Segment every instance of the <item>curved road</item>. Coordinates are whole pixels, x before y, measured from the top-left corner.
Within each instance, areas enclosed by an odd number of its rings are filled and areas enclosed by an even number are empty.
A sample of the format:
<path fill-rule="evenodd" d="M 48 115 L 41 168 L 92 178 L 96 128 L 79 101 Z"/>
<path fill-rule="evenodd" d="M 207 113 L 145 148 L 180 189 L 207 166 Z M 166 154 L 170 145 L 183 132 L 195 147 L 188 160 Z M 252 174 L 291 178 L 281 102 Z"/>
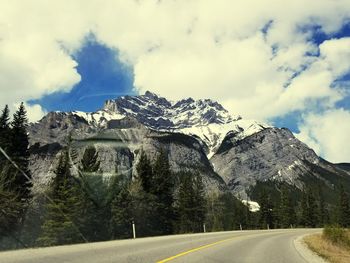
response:
<path fill-rule="evenodd" d="M 197 234 L 180 235 L 145 238 L 94 243 L 55 247 L 34 249 L 29 249 L 5 252 L 0 253 L 0 263 L 97 263 L 112 263 L 157 262 L 161 263 L 168 262 L 176 263 L 180 262 L 221 263 L 231 262 L 244 263 L 258 262 L 267 263 L 271 263 L 308 262 L 299 254 L 294 245 L 294 240 L 299 237 L 306 234 L 320 232 L 320 229 L 286 229 L 282 230 L 262 230 L 221 232 Z"/>

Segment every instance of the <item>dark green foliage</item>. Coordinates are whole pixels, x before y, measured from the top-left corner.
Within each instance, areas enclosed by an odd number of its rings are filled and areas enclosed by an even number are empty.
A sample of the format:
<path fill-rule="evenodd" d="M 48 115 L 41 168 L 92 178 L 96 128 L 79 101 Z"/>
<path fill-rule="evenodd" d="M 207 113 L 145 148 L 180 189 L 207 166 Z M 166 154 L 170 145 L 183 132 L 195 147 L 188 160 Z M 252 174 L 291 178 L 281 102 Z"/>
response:
<path fill-rule="evenodd" d="M 121 238 L 132 238 L 132 230 L 131 226 L 133 218 L 132 212 L 132 197 L 128 188 L 124 187 L 115 197 L 111 204 L 111 213 L 112 215 L 110 225 L 111 223 L 111 229 L 112 239 Z"/>
<path fill-rule="evenodd" d="M 147 156 L 145 152 L 142 150 L 141 150 L 139 162 L 138 163 L 136 169 L 141 182 L 143 188 L 145 192 L 150 193 L 151 191 L 153 176 L 152 167 L 150 161 Z"/>
<path fill-rule="evenodd" d="M 7 190 L 6 183 L 3 178 L 0 177 L 0 237 L 8 235 L 12 230 L 15 226 L 21 210 L 22 209 L 22 205 L 18 197 L 18 196 L 19 195 L 12 191 Z"/>
<path fill-rule="evenodd" d="M 241 226 L 244 229 L 251 229 L 253 226 L 253 213 L 249 211 L 249 207 L 245 205 L 239 200 L 230 192 L 218 193 L 213 192 L 208 195 L 207 202 L 206 226 L 208 231 L 227 231 L 240 229 Z"/>
<path fill-rule="evenodd" d="M 349 227 L 350 225 L 350 212 L 349 197 L 345 190 L 343 186 L 341 185 L 339 193 L 339 202 L 337 208 L 338 217 L 337 222 L 339 225 L 345 227 Z"/>
<path fill-rule="evenodd" d="M 11 142 L 10 137 L 11 131 L 9 121 L 9 110 L 7 104 L 0 115 L 0 147 L 1 147 L 6 151 L 8 151 L 10 147 L 11 144 L 9 143 Z M 0 158 L 0 165 L 3 160 L 5 160 L 5 158 L 1 153 Z"/>
<path fill-rule="evenodd" d="M 182 233 L 197 232 L 201 232 L 205 218 L 205 199 L 204 186 L 201 179 L 200 175 L 197 173 L 195 174 L 188 171 L 184 171 L 179 174 L 178 175 L 180 183 L 179 184 L 177 206 L 176 205 L 177 219 L 178 217 L 176 224 L 177 232 Z"/>
<path fill-rule="evenodd" d="M 318 189 L 317 199 L 318 201 L 318 211 L 317 213 L 319 217 L 319 220 L 318 225 L 320 226 L 324 226 L 328 224 L 329 224 L 330 220 L 329 211 L 328 213 L 327 205 L 325 201 L 323 192 L 320 186 Z"/>
<path fill-rule="evenodd" d="M 333 243 L 346 247 L 350 247 L 350 235 L 349 231 L 343 228 L 339 227 L 339 225 L 334 225 L 336 226 L 326 226 L 323 231 L 323 237 L 327 239 Z"/>
<path fill-rule="evenodd" d="M 207 195 L 207 205 L 206 224 L 208 231 L 222 231 L 223 229 L 224 202 L 220 199 L 220 194 L 218 193 L 213 192 Z"/>
<path fill-rule="evenodd" d="M 295 224 L 296 222 L 296 217 L 294 209 L 294 205 L 292 200 L 291 195 L 286 187 L 282 188 L 278 212 L 278 219 L 279 227 L 283 228 L 287 228 Z"/>
<path fill-rule="evenodd" d="M 82 200 L 82 208 L 81 215 L 82 219 L 81 226 L 81 230 L 84 236 L 90 241 L 99 241 L 108 239 L 109 235 L 109 226 L 108 228 L 110 213 L 110 204 L 108 184 L 101 174 L 96 174 L 100 166 L 100 162 L 98 160 L 98 155 L 95 147 L 90 146 L 84 150 L 83 157 L 79 166 L 80 184 L 83 199 Z"/>
<path fill-rule="evenodd" d="M 89 146 L 91 147 L 86 148 L 82 159 L 81 162 L 81 164 L 79 168 L 81 172 L 85 174 L 89 173 L 93 173 L 98 171 L 100 164 L 100 162 L 96 159 L 98 159 L 98 155 L 96 151 L 95 147 Z"/>
<path fill-rule="evenodd" d="M 111 232 L 113 238 L 132 238 L 132 222 L 134 222 L 136 227 L 136 233 L 137 237 L 159 235 L 159 228 L 157 225 L 157 205 L 155 196 L 144 191 L 139 180 L 135 180 L 129 184 L 126 184 L 112 202 L 111 207 Z"/>
<path fill-rule="evenodd" d="M 153 178 L 152 183 L 151 192 L 157 199 L 157 225 L 159 228 L 159 232 L 163 234 L 171 234 L 173 231 L 174 212 L 173 205 L 174 200 L 173 196 L 174 184 L 174 178 L 171 172 L 167 155 L 165 151 L 161 150 L 153 166 Z"/>
<path fill-rule="evenodd" d="M 328 183 L 323 180 L 318 179 L 318 176 L 306 175 L 300 179 L 305 183 L 303 184 L 314 191 L 318 191 L 321 190 L 324 199 L 329 205 L 333 206 L 338 204 L 339 200 L 339 187 L 341 184 L 346 192 L 350 192 L 350 176 L 344 171 L 343 173 L 340 169 L 335 172 L 330 171 L 325 169 L 318 165 L 306 162 L 310 169 L 313 174 L 321 176 L 321 179 L 325 179 Z M 330 185 L 336 186 L 333 190 L 330 190 Z M 338 175 L 342 174 L 342 176 Z"/>
<path fill-rule="evenodd" d="M 17 166 L 16 168 L 6 157 L 3 153 L 0 153 L 0 202 L 3 207 L 0 214 L 0 221 L 3 222 L 0 226 L 1 232 L 11 235 L 16 232 L 20 231 L 21 224 L 24 219 L 26 211 L 30 198 L 31 185 L 30 174 L 28 170 L 29 155 L 28 148 L 29 142 L 26 127 L 27 129 L 27 122 L 26 111 L 22 103 L 14 115 L 12 123 L 9 123 L 9 110 L 7 106 L 4 108 L 0 117 L 0 146 Z"/>
<path fill-rule="evenodd" d="M 303 193 L 301 203 L 301 211 L 300 224 L 305 227 L 314 227 L 318 226 L 319 222 L 319 210 L 316 201 L 314 193 L 309 188 L 304 192 Z"/>
<path fill-rule="evenodd" d="M 9 154 L 12 159 L 22 171 L 23 171 L 30 177 L 28 168 L 29 160 L 29 153 L 28 148 L 29 144 L 29 140 L 26 128 L 28 124 L 28 120 L 26 115 L 26 111 L 22 102 L 18 109 L 13 116 L 13 120 L 11 124 L 12 127 L 11 132 L 11 146 L 9 152 Z M 11 177 L 11 187 L 18 193 L 19 193 L 22 199 L 27 199 L 29 198 L 31 183 L 22 172 L 18 171 L 15 167 L 12 167 L 12 170 L 9 172 Z"/>
<path fill-rule="evenodd" d="M 259 198 L 259 202 L 258 202 L 260 206 L 259 215 L 259 224 L 261 228 L 273 228 L 274 226 L 274 221 L 275 217 L 274 212 L 274 206 L 272 202 L 271 197 L 267 192 L 263 191 L 262 191 Z"/>
<path fill-rule="evenodd" d="M 82 203 L 83 197 L 76 181 L 70 173 L 70 166 L 67 148 L 61 155 L 58 165 L 55 171 L 55 178 L 54 178 L 51 186 L 51 190 L 49 194 L 50 200 L 48 200 L 47 209 L 44 222 L 42 226 L 42 232 L 38 240 L 39 245 L 48 246 L 66 244 L 70 243 L 83 242 L 84 238 L 80 232 L 79 227 L 81 224 L 81 212 L 83 207 Z"/>

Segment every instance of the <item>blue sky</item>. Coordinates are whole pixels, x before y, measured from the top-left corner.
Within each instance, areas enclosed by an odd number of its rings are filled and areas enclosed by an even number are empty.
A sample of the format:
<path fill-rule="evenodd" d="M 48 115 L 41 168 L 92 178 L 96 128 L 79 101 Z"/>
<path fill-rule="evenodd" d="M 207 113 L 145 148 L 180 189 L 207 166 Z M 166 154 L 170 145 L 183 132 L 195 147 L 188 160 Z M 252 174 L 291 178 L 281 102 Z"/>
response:
<path fill-rule="evenodd" d="M 87 1 L 83 0 L 65 1 L 52 0 L 48 6 L 36 1 L 0 1 L 0 10 L 5 10 L 0 17 L 0 105 L 9 104 L 12 112 L 21 100 L 27 103 L 28 114 L 31 121 L 38 120 L 49 111 L 56 110 L 70 111 L 75 110 L 94 111 L 102 107 L 105 100 L 127 94 L 143 94 L 147 89 L 172 100 L 178 100 L 185 97 L 210 98 L 219 102 L 233 114 L 241 114 L 243 118 L 273 123 L 277 126 L 290 128 L 298 138 L 306 143 L 322 156 L 331 161 L 349 161 L 350 151 L 348 136 L 350 130 L 350 0 L 287 1 L 261 0 L 234 1 L 230 0 L 206 1 L 202 0 L 155 1 Z"/>
<path fill-rule="evenodd" d="M 77 110 L 89 112 L 99 110 L 107 99 L 113 99 L 125 95 L 137 95 L 138 93 L 134 86 L 134 74 L 132 66 L 127 65 L 120 60 L 118 50 L 109 47 L 98 42 L 95 37 L 90 35 L 85 40 L 81 48 L 70 56 L 77 62 L 77 71 L 81 77 L 81 81 L 75 85 L 69 92 L 56 92 L 42 97 L 38 99 L 28 101 L 29 104 L 39 104 L 47 111 L 72 111 Z M 278 127 L 286 127 L 295 132 L 299 132 L 298 124 L 302 121 L 302 116 L 305 112 L 297 110 L 281 116 L 271 118 L 268 120 Z M 312 32 L 310 41 L 319 45 L 326 40 L 350 36 L 350 24 L 345 24 L 340 31 L 327 35 L 318 27 L 306 27 L 301 30 L 309 30 Z M 343 108 L 350 109 L 350 100 L 348 96 L 336 103 L 337 108 Z M 350 72 L 335 81 L 335 83 L 350 81 Z M 265 34 L 273 22 L 270 22 L 262 30 Z"/>
<path fill-rule="evenodd" d="M 82 80 L 77 84 L 68 92 L 57 92 L 44 96 L 39 99 L 29 101 L 30 104 L 38 104 L 48 111 L 75 111 L 75 110 L 91 112 L 102 108 L 105 100 L 124 95 L 134 95 L 135 91 L 133 87 L 133 70 L 119 60 L 119 55 L 117 50 L 109 48 L 99 43 L 92 37 L 88 37 L 80 50 L 72 55 L 72 58 L 78 63 L 77 70 Z"/>

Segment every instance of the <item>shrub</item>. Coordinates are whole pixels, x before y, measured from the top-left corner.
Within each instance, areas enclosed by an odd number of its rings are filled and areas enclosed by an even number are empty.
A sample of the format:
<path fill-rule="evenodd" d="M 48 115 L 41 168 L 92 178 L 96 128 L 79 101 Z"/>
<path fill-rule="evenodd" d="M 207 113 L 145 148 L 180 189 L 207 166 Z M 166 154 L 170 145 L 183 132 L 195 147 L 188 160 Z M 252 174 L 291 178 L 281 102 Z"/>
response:
<path fill-rule="evenodd" d="M 323 231 L 323 237 L 331 242 L 339 245 L 346 246 L 350 247 L 350 236 L 347 230 L 337 225 L 335 226 L 326 226 Z"/>

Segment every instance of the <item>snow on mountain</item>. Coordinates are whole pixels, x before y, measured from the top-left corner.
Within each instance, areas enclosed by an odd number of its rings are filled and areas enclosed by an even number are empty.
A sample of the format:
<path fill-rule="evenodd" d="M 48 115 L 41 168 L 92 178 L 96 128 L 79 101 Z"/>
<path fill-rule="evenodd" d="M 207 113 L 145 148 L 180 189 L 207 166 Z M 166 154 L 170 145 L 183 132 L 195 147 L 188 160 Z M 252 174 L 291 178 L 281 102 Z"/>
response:
<path fill-rule="evenodd" d="M 91 125 L 98 128 L 106 128 L 109 120 L 118 120 L 128 116 L 135 118 L 144 125 L 154 130 L 181 133 L 199 138 L 206 145 L 208 158 L 210 158 L 216 151 L 225 137 L 230 132 L 235 133 L 236 139 L 242 139 L 263 129 L 268 126 L 251 120 L 244 120 L 238 115 L 232 115 L 220 104 L 209 99 L 204 99 L 196 100 L 189 98 L 174 102 L 168 100 L 148 91 L 144 95 L 134 96 L 123 96 L 113 100 L 107 100 L 102 110 L 92 113 L 88 113 L 77 111 L 70 113 L 84 119 Z"/>
<path fill-rule="evenodd" d="M 108 121 L 122 119 L 126 116 L 115 112 L 105 110 L 101 110 L 99 111 L 90 113 L 79 111 L 73 111 L 72 114 L 80 117 L 84 119 L 88 122 L 88 124 L 93 126 L 96 127 L 106 127 Z"/>

